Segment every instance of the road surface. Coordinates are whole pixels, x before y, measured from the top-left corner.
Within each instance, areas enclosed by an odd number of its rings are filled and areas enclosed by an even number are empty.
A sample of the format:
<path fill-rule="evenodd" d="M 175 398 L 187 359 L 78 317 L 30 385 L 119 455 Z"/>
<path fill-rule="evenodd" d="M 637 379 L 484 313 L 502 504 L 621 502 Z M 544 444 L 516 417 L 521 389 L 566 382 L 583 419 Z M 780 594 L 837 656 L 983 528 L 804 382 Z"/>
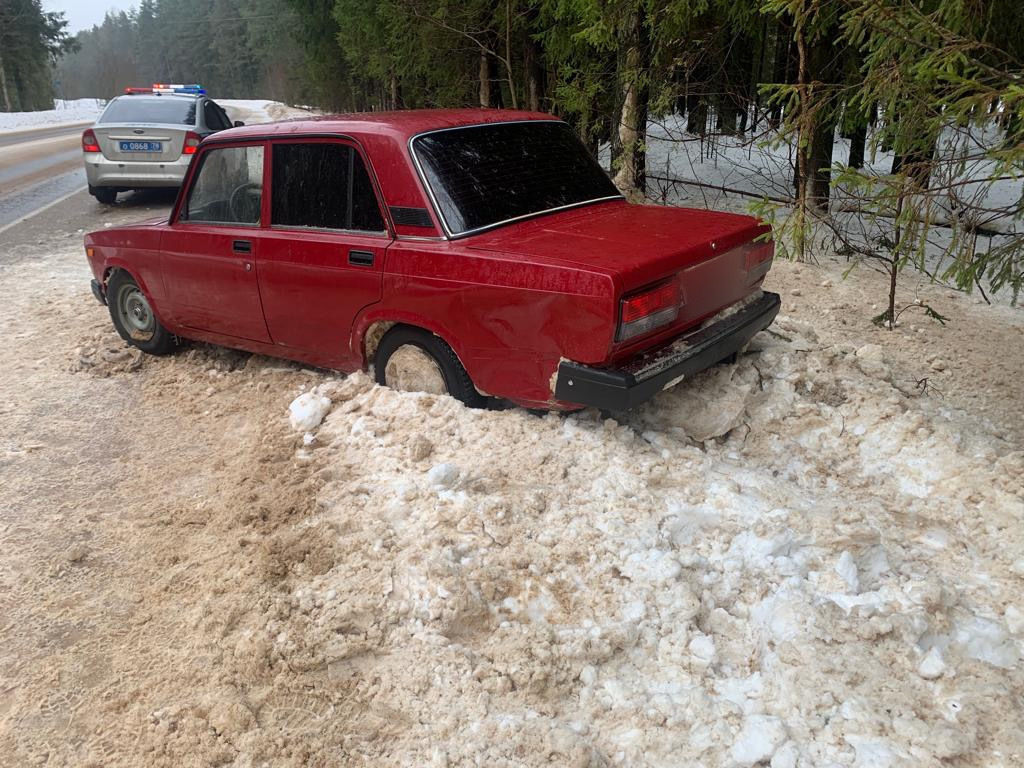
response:
<path fill-rule="evenodd" d="M 81 131 L 91 123 L 81 123 L 59 126 L 48 126 L 0 134 L 0 230 L 45 206 L 73 192 L 86 186 L 80 143 Z"/>

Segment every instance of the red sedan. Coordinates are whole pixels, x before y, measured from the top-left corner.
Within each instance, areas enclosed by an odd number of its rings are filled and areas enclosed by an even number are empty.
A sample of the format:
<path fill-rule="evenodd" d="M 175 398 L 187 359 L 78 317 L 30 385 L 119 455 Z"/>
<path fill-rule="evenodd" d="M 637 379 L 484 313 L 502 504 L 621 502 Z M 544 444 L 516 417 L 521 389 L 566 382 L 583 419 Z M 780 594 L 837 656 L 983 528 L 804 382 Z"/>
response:
<path fill-rule="evenodd" d="M 530 408 L 571 409 L 586 405 L 623 410 L 736 353 L 777 315 L 780 298 L 759 289 L 774 255 L 767 228 L 749 216 L 627 203 L 567 125 L 547 114 L 492 110 L 440 110 L 358 114 L 242 127 L 218 133 L 201 142 L 169 219 L 93 232 L 84 238 L 96 297 L 108 305 L 113 322 L 123 339 L 149 353 L 166 354 L 184 337 L 350 372 L 371 368 L 378 382 L 401 389 L 450 394 L 471 405 L 495 396 Z"/>

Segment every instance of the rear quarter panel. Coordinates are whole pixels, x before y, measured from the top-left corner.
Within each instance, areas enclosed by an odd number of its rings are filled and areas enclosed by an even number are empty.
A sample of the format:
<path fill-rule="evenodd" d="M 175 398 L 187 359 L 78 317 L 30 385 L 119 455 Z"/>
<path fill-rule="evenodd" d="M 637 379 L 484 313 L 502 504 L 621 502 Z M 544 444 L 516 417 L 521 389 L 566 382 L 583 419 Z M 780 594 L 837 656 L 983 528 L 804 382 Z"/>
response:
<path fill-rule="evenodd" d="M 423 327 L 446 339 L 460 358 L 477 387 L 488 394 L 507 398 L 524 405 L 538 405 L 552 403 L 550 380 L 562 356 L 584 362 L 599 362 L 607 356 L 614 330 L 614 286 L 609 275 L 576 268 L 536 263 L 514 257 L 472 251 L 452 242 L 398 241 L 388 249 L 383 280 L 383 300 L 363 311 L 354 331 L 353 348 L 360 351 L 368 327 L 379 321 L 405 322 Z"/>

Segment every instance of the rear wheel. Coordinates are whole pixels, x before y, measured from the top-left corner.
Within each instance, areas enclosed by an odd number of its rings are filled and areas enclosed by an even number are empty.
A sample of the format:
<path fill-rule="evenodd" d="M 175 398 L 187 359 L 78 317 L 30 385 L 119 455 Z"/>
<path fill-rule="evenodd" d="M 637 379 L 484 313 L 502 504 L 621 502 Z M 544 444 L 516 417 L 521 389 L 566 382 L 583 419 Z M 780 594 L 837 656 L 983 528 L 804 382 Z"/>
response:
<path fill-rule="evenodd" d="M 375 379 L 378 383 L 399 391 L 418 392 L 450 395 L 472 407 L 481 407 L 485 400 L 476 390 L 467 372 L 450 346 L 437 336 L 421 329 L 404 326 L 396 326 L 383 337 L 377 349 L 374 360 Z"/>
<path fill-rule="evenodd" d="M 117 190 L 112 188 L 90 187 L 89 190 L 90 194 L 95 197 L 98 202 L 102 204 L 109 205 L 116 203 L 117 194 Z"/>
<path fill-rule="evenodd" d="M 175 346 L 175 337 L 164 328 L 157 318 L 147 298 L 130 274 L 122 270 L 117 270 L 109 279 L 107 289 L 107 302 L 113 323 L 121 338 L 143 351 L 155 355 L 163 355 L 169 353 Z"/>

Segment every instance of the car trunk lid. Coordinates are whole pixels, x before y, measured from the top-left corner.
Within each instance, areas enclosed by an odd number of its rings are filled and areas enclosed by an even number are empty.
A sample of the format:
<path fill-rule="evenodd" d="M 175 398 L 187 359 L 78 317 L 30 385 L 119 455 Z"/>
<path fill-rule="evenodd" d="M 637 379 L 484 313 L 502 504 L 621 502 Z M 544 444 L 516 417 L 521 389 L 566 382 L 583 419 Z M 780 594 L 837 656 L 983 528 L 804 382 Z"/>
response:
<path fill-rule="evenodd" d="M 144 161 L 160 162 L 175 161 L 181 157 L 189 127 L 157 124 L 147 125 L 102 124 L 92 127 L 93 132 L 105 158 L 113 160 L 135 162 Z"/>
<path fill-rule="evenodd" d="M 502 253 L 540 263 L 560 263 L 612 275 L 620 298 L 669 279 L 678 280 L 682 302 L 677 320 L 653 334 L 615 345 L 615 359 L 647 347 L 742 299 L 760 282 L 760 277 L 751 278 L 749 251 L 771 247 L 754 241 L 771 229 L 752 217 L 721 212 L 650 205 L 631 205 L 622 200 L 586 206 L 509 225 L 471 238 L 467 244 L 474 248 Z"/>

